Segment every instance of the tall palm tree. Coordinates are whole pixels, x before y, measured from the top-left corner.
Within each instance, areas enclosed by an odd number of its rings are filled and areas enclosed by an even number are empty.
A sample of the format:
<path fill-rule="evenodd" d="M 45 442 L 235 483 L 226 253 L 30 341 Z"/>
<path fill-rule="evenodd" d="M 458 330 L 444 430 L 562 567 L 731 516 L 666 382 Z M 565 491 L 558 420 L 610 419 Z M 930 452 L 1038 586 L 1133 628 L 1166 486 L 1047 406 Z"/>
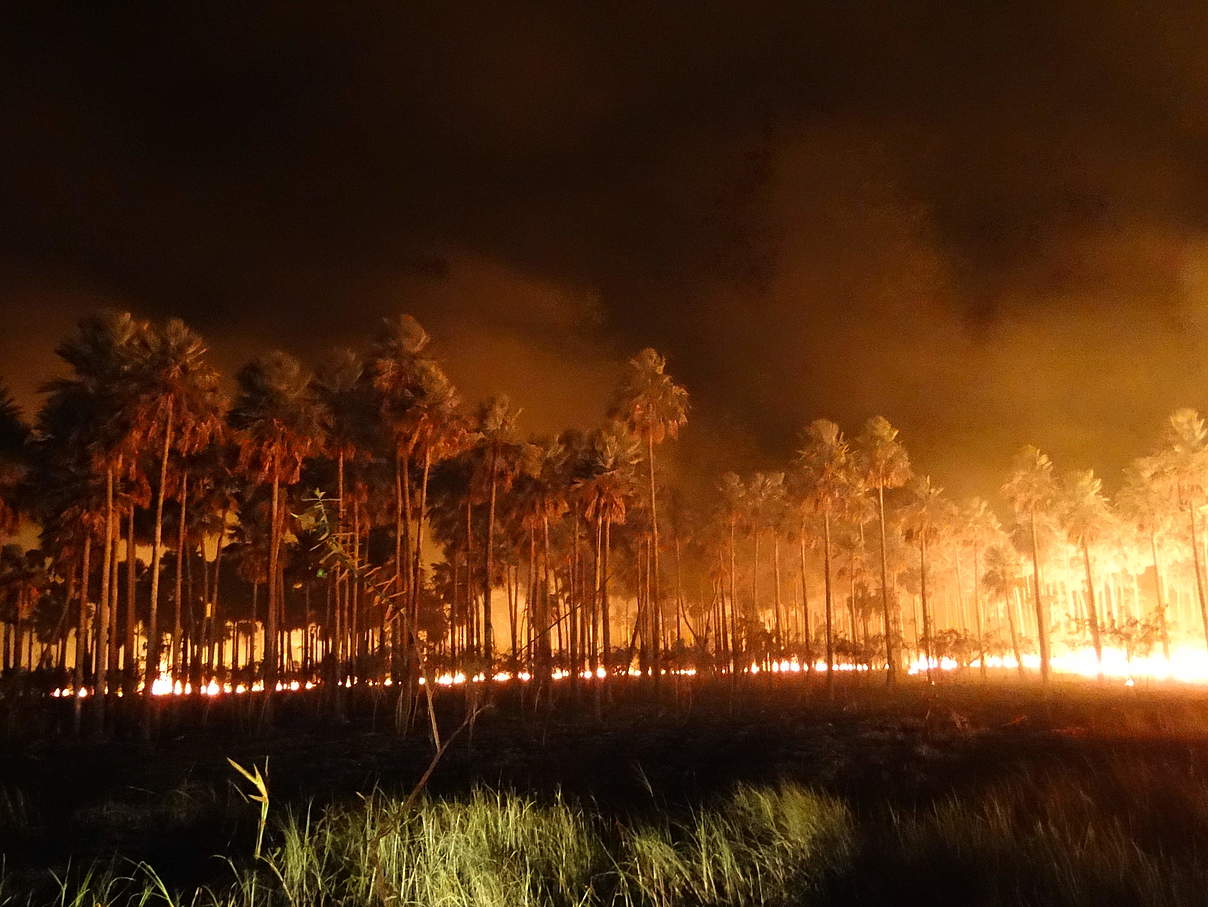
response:
<path fill-rule="evenodd" d="M 984 621 L 980 595 L 982 583 L 980 557 L 991 545 L 1004 543 L 1003 532 L 999 521 L 986 499 L 976 497 L 965 500 L 959 518 L 962 529 L 960 536 L 962 543 L 971 549 L 973 566 L 973 608 L 980 655 L 979 663 L 982 679 L 986 677 L 987 671 Z"/>
<path fill-rule="evenodd" d="M 144 737 L 150 734 L 152 685 L 160 671 L 158 616 L 160 572 L 163 550 L 164 503 L 168 488 L 168 471 L 171 454 L 187 458 L 208 445 L 220 428 L 223 405 L 218 386 L 218 374 L 206 361 L 207 349 L 202 339 L 178 319 L 170 319 L 161 330 L 151 329 L 143 332 L 134 375 L 135 382 L 131 442 L 141 447 L 154 445 L 159 458 L 156 490 L 149 600 L 148 647 L 144 676 L 144 693 L 147 703 L 143 727 Z M 187 487 L 187 482 L 182 484 L 182 506 Z M 180 646 L 180 639 L 173 638 L 174 650 Z M 178 621 L 173 633 L 179 634 Z"/>
<path fill-rule="evenodd" d="M 646 443 L 649 495 L 648 499 L 651 523 L 652 587 L 651 610 L 653 621 L 654 668 L 656 678 L 661 672 L 661 656 L 658 642 L 661 632 L 659 545 L 654 446 L 665 439 L 677 437 L 679 430 L 687 421 L 689 406 L 688 391 L 666 374 L 666 359 L 652 348 L 647 348 L 631 359 L 613 405 L 612 415 L 622 420 L 630 430 Z"/>
<path fill-rule="evenodd" d="M 1114 526 L 1114 516 L 1102 491 L 1102 481 L 1090 470 L 1077 470 L 1069 473 L 1062 484 L 1060 500 L 1061 519 L 1070 538 L 1081 549 L 1085 573 L 1087 610 L 1093 645 L 1099 667 L 1099 679 L 1103 681 L 1101 627 L 1096 604 L 1090 545 Z"/>
<path fill-rule="evenodd" d="M 1038 516 L 1049 513 L 1057 498 L 1057 484 L 1054 478 L 1052 460 L 1035 447 L 1029 445 L 1020 450 L 1014 460 L 1011 472 L 1000 490 L 1013 509 L 1019 522 L 1026 523 L 1030 535 L 1033 570 L 1033 598 L 1037 624 L 1042 683 L 1048 685 L 1051 669 L 1051 662 L 1047 613 L 1041 595 L 1041 578 L 1038 530 Z"/>
<path fill-rule="evenodd" d="M 729 639 L 730 667 L 732 674 L 737 674 L 740 650 L 738 619 L 736 545 L 737 526 L 747 512 L 748 491 L 745 483 L 736 473 L 727 472 L 722 477 L 719 485 L 721 516 L 726 525 L 728 540 L 728 566 L 725 572 L 728 579 L 730 606 Z M 724 626 L 724 593 L 722 602 Z"/>
<path fill-rule="evenodd" d="M 519 468 L 522 448 L 516 438 L 517 419 L 520 411 L 514 408 L 506 395 L 496 395 L 479 407 L 476 423 L 476 447 L 479 453 L 478 461 L 481 467 L 477 484 L 483 489 L 487 505 L 487 522 L 483 558 L 484 567 L 483 588 L 482 655 L 489 673 L 493 670 L 494 638 L 492 615 L 492 589 L 495 578 L 496 521 L 499 494 L 508 492 Z"/>
<path fill-rule="evenodd" d="M 594 587 L 596 600 L 599 604 L 600 644 L 605 671 L 610 674 L 613 668 L 609 590 L 611 527 L 626 524 L 629 503 L 634 493 L 634 470 L 640 458 L 636 443 L 625 433 L 620 425 L 614 423 L 593 432 L 589 438 L 587 456 L 581 467 L 583 472 L 572 481 L 572 492 L 582 505 L 584 518 L 594 529 Z"/>
<path fill-rule="evenodd" d="M 269 486 L 269 540 L 264 668 L 264 685 L 267 704 L 276 685 L 278 666 L 277 635 L 282 599 L 279 572 L 284 529 L 282 491 L 298 481 L 303 461 L 321 441 L 321 425 L 312 394 L 310 376 L 296 359 L 282 352 L 272 352 L 244 366 L 236 376 L 238 390 L 230 418 L 239 452 L 239 467 L 254 482 Z"/>
<path fill-rule="evenodd" d="M 837 424 L 824 418 L 813 421 L 806 429 L 802 445 L 797 455 L 796 464 L 803 493 L 803 504 L 806 510 L 821 515 L 823 526 L 826 657 L 828 690 L 833 691 L 834 658 L 832 572 L 831 561 L 831 526 L 834 515 L 841 510 L 846 496 L 850 494 L 855 478 L 850 447 Z"/>
<path fill-rule="evenodd" d="M 943 495 L 943 489 L 935 485 L 928 475 L 915 480 L 912 489 L 915 499 L 902 510 L 902 520 L 906 535 L 918 545 L 920 572 L 920 590 L 923 624 L 923 641 L 928 676 L 930 679 L 934 636 L 928 597 L 928 550 L 930 545 L 936 541 L 943 529 L 951 524 L 955 508 Z"/>
<path fill-rule="evenodd" d="M 985 550 L 985 571 L 981 579 L 992 598 L 1000 603 L 1005 613 L 1012 647 L 1020 678 L 1024 677 L 1024 669 L 1020 642 L 1011 602 L 1012 597 L 1021 584 L 1019 558 L 1014 546 L 1005 541 L 993 544 Z"/>
<path fill-rule="evenodd" d="M 1208 426 L 1195 410 L 1184 408 L 1176 411 L 1169 417 L 1165 445 L 1159 452 L 1154 473 L 1171 491 L 1171 496 L 1186 513 L 1190 530 L 1190 540 L 1197 595 L 1206 641 L 1208 645 L 1208 596 L 1206 592 L 1199 538 L 1200 512 L 1208 495 Z"/>
<path fill-rule="evenodd" d="M 898 621 L 891 615 L 887 575 L 885 490 L 901 487 L 912 477 L 911 465 L 905 448 L 898 439 L 898 431 L 884 417 L 877 415 L 867 421 L 855 444 L 857 469 L 866 486 L 876 495 L 878 510 L 881 576 L 881 592 L 888 684 L 895 681 L 898 659 L 892 643 Z"/>
<path fill-rule="evenodd" d="M 425 518 L 427 485 L 434 454 L 442 455 L 453 446 L 449 443 L 460 426 L 458 394 L 438 363 L 426 354 L 432 340 L 418 321 L 408 314 L 384 320 L 375 340 L 367 366 L 367 371 L 379 401 L 380 414 L 390 438 L 395 468 L 395 591 L 408 602 L 407 612 L 413 617 L 418 605 L 423 524 Z M 422 472 L 417 501 L 413 502 L 411 472 L 413 458 Z"/>
<path fill-rule="evenodd" d="M 56 353 L 70 368 L 70 376 L 52 381 L 43 388 L 48 396 L 38 420 L 54 445 L 86 475 L 93 477 L 102 489 L 103 541 L 101 585 L 94 625 L 93 668 L 96 695 L 92 699 L 95 732 L 104 733 L 109 666 L 110 627 L 116 608 L 116 588 L 111 576 L 116 538 L 115 484 L 125 465 L 136 459 L 140 446 L 135 426 L 139 384 L 136 379 L 150 326 L 126 313 L 110 311 L 81 320 L 75 333 L 56 347 Z M 85 491 L 91 484 L 86 480 L 75 486 Z"/>
<path fill-rule="evenodd" d="M 1150 456 L 1138 458 L 1125 469 L 1123 485 L 1117 498 L 1118 509 L 1122 517 L 1135 528 L 1148 545 L 1154 579 L 1154 597 L 1157 622 L 1166 658 L 1170 658 L 1170 638 L 1157 540 L 1159 535 L 1169 531 L 1172 512 L 1170 497 L 1161 479 L 1162 458 Z"/>

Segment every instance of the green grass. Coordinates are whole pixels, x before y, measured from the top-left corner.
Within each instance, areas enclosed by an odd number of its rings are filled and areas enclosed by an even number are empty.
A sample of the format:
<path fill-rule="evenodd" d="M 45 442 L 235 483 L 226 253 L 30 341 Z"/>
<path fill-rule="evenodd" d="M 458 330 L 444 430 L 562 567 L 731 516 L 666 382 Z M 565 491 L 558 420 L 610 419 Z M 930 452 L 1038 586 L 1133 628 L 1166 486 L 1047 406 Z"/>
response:
<path fill-rule="evenodd" d="M 398 801 L 374 795 L 357 804 L 330 808 L 318 817 L 306 813 L 286 815 L 275 835 L 277 842 L 259 861 L 231 862 L 232 882 L 185 893 L 170 893 L 152 868 L 143 864 L 94 866 L 59 883 L 54 898 L 19 898 L 11 881 L 5 886 L 3 904 L 41 903 L 67 905 L 167 904 L 190 905 L 320 905 L 398 904 L 449 907 L 526 907 L 532 905 L 802 904 L 815 902 L 823 880 L 848 864 L 851 847 L 851 816 L 840 802 L 793 785 L 762 789 L 739 787 L 726 799 L 678 819 L 628 824 L 607 820 L 600 812 L 571 805 L 559 797 L 546 804 L 511 794 L 479 790 L 463 799 L 425 802 L 403 814 Z"/>
<path fill-rule="evenodd" d="M 157 904 L 227 907 L 376 904 L 493 907 L 539 905 L 911 904 L 1014 905 L 1188 905 L 1204 903 L 1208 885 L 1208 780 L 1170 766 L 1145 768 L 1124 758 L 1092 772 L 1077 764 L 1034 777 L 1023 772 L 966 799 L 951 796 L 913 810 L 887 808 L 856 815 L 840 801 L 794 784 L 736 787 L 728 796 L 697 810 L 624 821 L 559 797 L 545 801 L 482 789 L 457 799 L 424 801 L 404 813 L 398 800 L 377 794 L 315 814 L 305 811 L 279 816 L 262 859 L 228 858 L 221 882 L 186 892 L 171 892 L 151 866 L 117 861 L 69 872 L 34 895 L 21 887 L 29 880 L 4 876 L 0 904 L 86 907 Z"/>

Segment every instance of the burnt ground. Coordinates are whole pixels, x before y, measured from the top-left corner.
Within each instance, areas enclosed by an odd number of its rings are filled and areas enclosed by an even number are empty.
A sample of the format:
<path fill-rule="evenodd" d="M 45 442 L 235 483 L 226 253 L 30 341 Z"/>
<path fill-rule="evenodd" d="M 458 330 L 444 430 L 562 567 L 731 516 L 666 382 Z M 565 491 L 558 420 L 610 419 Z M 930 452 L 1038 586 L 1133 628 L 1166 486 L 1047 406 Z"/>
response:
<path fill-rule="evenodd" d="M 1128 689 L 1084 683 L 1058 684 L 1049 694 L 1000 678 L 948 682 L 932 687 L 914 679 L 889 692 L 877 678 L 843 679 L 831 700 L 821 680 L 765 676 L 732 683 L 704 679 L 668 684 L 657 693 L 635 680 L 615 684 L 598 717 L 588 689 L 576 704 L 568 688 L 559 690 L 560 701 L 532 706 L 531 691 L 497 688 L 492 704 L 451 745 L 426 786 L 430 796 L 454 795 L 479 784 L 549 797 L 557 792 L 623 815 L 693 806 L 739 783 L 793 779 L 844 797 L 857 812 L 924 805 L 937 798 L 977 791 L 1001 779 L 1059 768 L 1090 776 L 1128 759 L 1160 771 L 1166 766 L 1208 775 L 1208 690 L 1173 687 Z M 273 813 L 345 800 L 376 790 L 408 793 L 431 761 L 432 747 L 422 723 L 404 737 L 391 730 L 394 701 L 378 691 L 349 706 L 350 719 L 334 720 L 317 692 L 278 697 L 273 731 L 257 735 L 246 699 L 204 707 L 190 702 L 164 703 L 154 744 L 140 743 L 130 715 L 114 740 L 78 743 L 22 730 L 65 721 L 69 703 L 35 705 L 40 721 L 11 717 L 0 757 L 0 846 L 11 878 L 112 856 L 149 861 L 174 885 L 203 884 L 228 871 L 215 855 L 245 852 L 254 828 L 254 807 L 240 799 L 228 760 L 268 767 Z M 468 706 L 461 692 L 443 691 L 438 699 L 439 722 L 446 735 L 461 724 Z"/>

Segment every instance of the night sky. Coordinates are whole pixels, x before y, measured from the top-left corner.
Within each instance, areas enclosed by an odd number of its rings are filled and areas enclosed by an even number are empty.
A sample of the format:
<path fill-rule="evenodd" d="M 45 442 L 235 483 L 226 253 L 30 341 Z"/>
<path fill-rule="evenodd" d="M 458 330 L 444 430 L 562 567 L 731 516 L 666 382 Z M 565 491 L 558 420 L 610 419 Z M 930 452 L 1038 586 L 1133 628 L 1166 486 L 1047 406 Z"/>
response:
<path fill-rule="evenodd" d="M 534 432 L 597 422 L 625 358 L 646 344 L 662 350 L 695 403 L 677 458 L 698 473 L 774 466 L 792 450 L 798 429 L 824 415 L 854 431 L 874 411 L 898 424 L 917 464 L 955 494 L 995 491 L 1017 446 L 1034 441 L 1063 467 L 1096 466 L 1108 475 L 1153 444 L 1170 409 L 1208 404 L 1208 5 L 1159 3 L 840 3 L 628 4 L 162 3 L 23 4 L 38 12 L 9 10 L 0 42 L 0 370 L 27 407 L 54 366 L 53 346 L 80 315 L 109 304 L 152 316 L 181 315 L 206 336 L 224 369 L 275 346 L 314 360 L 328 345 L 361 343 L 381 315 L 408 310 L 429 327 L 466 399 L 510 391 Z"/>

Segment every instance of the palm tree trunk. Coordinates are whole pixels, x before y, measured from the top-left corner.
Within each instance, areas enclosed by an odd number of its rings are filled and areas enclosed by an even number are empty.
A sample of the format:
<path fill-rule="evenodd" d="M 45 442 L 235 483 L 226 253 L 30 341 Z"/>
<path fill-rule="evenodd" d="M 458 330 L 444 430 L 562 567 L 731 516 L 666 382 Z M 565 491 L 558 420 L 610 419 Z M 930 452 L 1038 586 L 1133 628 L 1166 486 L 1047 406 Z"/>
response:
<path fill-rule="evenodd" d="M 779 531 L 773 530 L 774 595 L 774 629 L 776 644 L 776 657 L 779 661 L 783 645 L 781 615 L 781 579 L 780 542 Z"/>
<path fill-rule="evenodd" d="M 108 465 L 106 472 L 106 490 L 104 551 L 102 569 L 102 584 L 96 619 L 96 638 L 93 658 L 95 679 L 93 716 L 95 732 L 99 735 L 104 734 L 105 718 L 106 684 L 108 668 L 108 639 L 110 596 L 111 590 L 110 575 L 113 556 L 114 528 L 113 496 L 114 466 Z"/>
<path fill-rule="evenodd" d="M 897 664 L 894 636 L 895 623 L 891 617 L 888 590 L 885 511 L 884 496 L 884 486 L 879 483 L 877 487 L 878 497 L 879 537 L 881 576 L 881 591 L 887 675 L 886 680 L 888 685 L 892 685 L 896 682 Z"/>
<path fill-rule="evenodd" d="M 920 548 L 920 588 L 923 629 L 923 645 L 927 676 L 929 683 L 932 679 L 932 634 L 927 589 L 927 580 L 926 535 L 925 530 L 919 534 Z"/>
<path fill-rule="evenodd" d="M 1031 508 L 1030 517 L 1030 526 L 1033 560 L 1033 572 L 1034 582 L 1033 586 L 1034 604 L 1038 629 L 1038 641 L 1040 652 L 1040 666 L 1042 683 L 1047 686 L 1049 680 L 1051 668 L 1049 646 L 1048 625 L 1041 596 L 1038 539 L 1036 525 L 1036 515 L 1035 508 Z M 1208 627 L 1208 611 L 1206 611 L 1206 627 Z"/>
<path fill-rule="evenodd" d="M 488 519 L 484 558 L 483 597 L 483 619 L 482 628 L 483 656 L 486 663 L 486 671 L 489 677 L 493 670 L 492 664 L 494 656 L 494 640 L 491 609 L 492 605 L 492 597 L 494 540 L 497 488 L 498 450 L 493 447 L 491 458 Z"/>
<path fill-rule="evenodd" d="M 75 658 L 73 684 L 73 691 L 75 695 L 73 706 L 73 732 L 77 737 L 81 733 L 81 727 L 83 698 L 79 695 L 84 685 L 84 660 L 86 648 L 85 641 L 87 633 L 87 612 L 90 588 L 90 561 L 92 537 L 90 530 L 86 530 L 81 558 L 81 568 L 79 588 L 79 610 L 75 642 Z"/>
<path fill-rule="evenodd" d="M 1170 658 L 1170 641 L 1165 602 L 1164 603 L 1160 569 L 1156 546 L 1155 534 L 1151 532 L 1149 535 L 1151 546 L 1152 563 L 1154 574 L 1155 598 L 1159 629 L 1161 634 L 1164 655 L 1168 663 Z"/>
<path fill-rule="evenodd" d="M 543 514 L 542 586 L 540 600 L 540 614 L 537 626 L 539 635 L 537 639 L 538 666 L 541 672 L 541 682 L 548 682 L 551 664 L 551 646 L 550 633 L 551 625 L 550 588 L 551 582 L 550 559 L 550 540 L 548 515 Z"/>
<path fill-rule="evenodd" d="M 1102 661 L 1102 645 L 1100 629 L 1096 605 L 1094 583 L 1089 548 L 1084 536 L 1081 541 L 1086 583 L 1086 600 L 1094 650 L 1095 650 L 1098 667 L 1098 679 L 1101 683 L 1104 679 Z"/>
<path fill-rule="evenodd" d="M 653 432 L 647 431 L 649 489 L 651 520 L 651 545 L 652 559 L 651 594 L 649 603 L 651 616 L 654 676 L 656 680 L 656 686 L 661 673 L 662 660 L 660 640 L 661 634 L 661 603 L 659 577 L 659 543 L 655 475 L 655 463 L 653 439 Z"/>
<path fill-rule="evenodd" d="M 730 520 L 729 555 L 730 613 L 730 660 L 731 676 L 736 678 L 740 654 L 738 627 L 736 587 L 736 526 L 737 518 L 733 515 Z"/>
<path fill-rule="evenodd" d="M 980 674 L 983 681 L 987 679 L 986 651 L 980 599 L 979 550 L 979 545 L 973 544 L 973 603 L 979 652 Z"/>
<path fill-rule="evenodd" d="M 611 621 L 609 591 L 610 551 L 611 545 L 611 519 L 606 517 L 603 522 L 603 538 L 601 576 L 601 622 L 603 657 L 606 673 L 610 678 L 613 667 L 611 636 Z"/>
<path fill-rule="evenodd" d="M 271 479 L 270 516 L 270 540 L 266 603 L 266 622 L 263 658 L 264 697 L 266 718 L 270 716 L 271 702 L 278 675 L 278 597 L 280 538 L 280 486 L 279 457 L 275 451 Z"/>
<path fill-rule="evenodd" d="M 144 710 L 142 733 L 144 739 L 150 739 L 153 713 L 152 685 L 158 675 L 160 666 L 160 652 L 158 622 L 158 612 L 162 542 L 163 514 L 169 457 L 172 442 L 174 407 L 169 405 L 160 457 L 159 484 L 156 490 L 156 508 L 153 535 L 152 558 L 150 584 L 147 654 L 144 676 L 144 694 L 146 706 Z"/>
<path fill-rule="evenodd" d="M 814 660 L 812 646 L 812 637 L 809 607 L 806 556 L 806 527 L 803 519 L 800 532 L 799 543 L 800 576 L 802 595 L 802 613 L 806 666 L 807 674 L 814 671 Z"/>
<path fill-rule="evenodd" d="M 136 556 L 135 505 L 132 501 L 128 506 L 127 535 L 127 602 L 124 632 L 125 657 L 124 678 L 125 694 L 133 696 L 136 691 L 139 669 L 136 645 L 137 587 Z"/>
<path fill-rule="evenodd" d="M 1014 605 L 1009 596 L 1004 601 L 1004 607 L 1006 612 L 1013 653 L 1017 664 L 1017 671 L 1021 681 L 1024 677 L 1025 673 L 1019 639 L 1017 626 L 1014 615 Z"/>
<path fill-rule="evenodd" d="M 1191 539 L 1193 555 L 1193 565 L 1195 573 L 1197 594 L 1204 628 L 1206 644 L 1208 641 L 1208 598 L 1206 598 L 1198 536 L 1198 521 L 1195 511 L 1194 505 L 1189 503 L 1188 508 L 1191 527 Z"/>
<path fill-rule="evenodd" d="M 823 511 L 824 517 L 824 580 L 825 602 L 825 640 L 827 675 L 827 693 L 833 697 L 834 687 L 833 614 L 832 582 L 831 567 L 831 547 L 830 514 L 828 509 Z"/>
<path fill-rule="evenodd" d="M 183 571 L 185 559 L 188 480 L 189 476 L 187 467 L 182 472 L 180 493 L 179 518 L 175 572 L 175 598 L 174 602 L 171 671 L 174 679 L 178 679 L 183 649 L 182 628 Z"/>

